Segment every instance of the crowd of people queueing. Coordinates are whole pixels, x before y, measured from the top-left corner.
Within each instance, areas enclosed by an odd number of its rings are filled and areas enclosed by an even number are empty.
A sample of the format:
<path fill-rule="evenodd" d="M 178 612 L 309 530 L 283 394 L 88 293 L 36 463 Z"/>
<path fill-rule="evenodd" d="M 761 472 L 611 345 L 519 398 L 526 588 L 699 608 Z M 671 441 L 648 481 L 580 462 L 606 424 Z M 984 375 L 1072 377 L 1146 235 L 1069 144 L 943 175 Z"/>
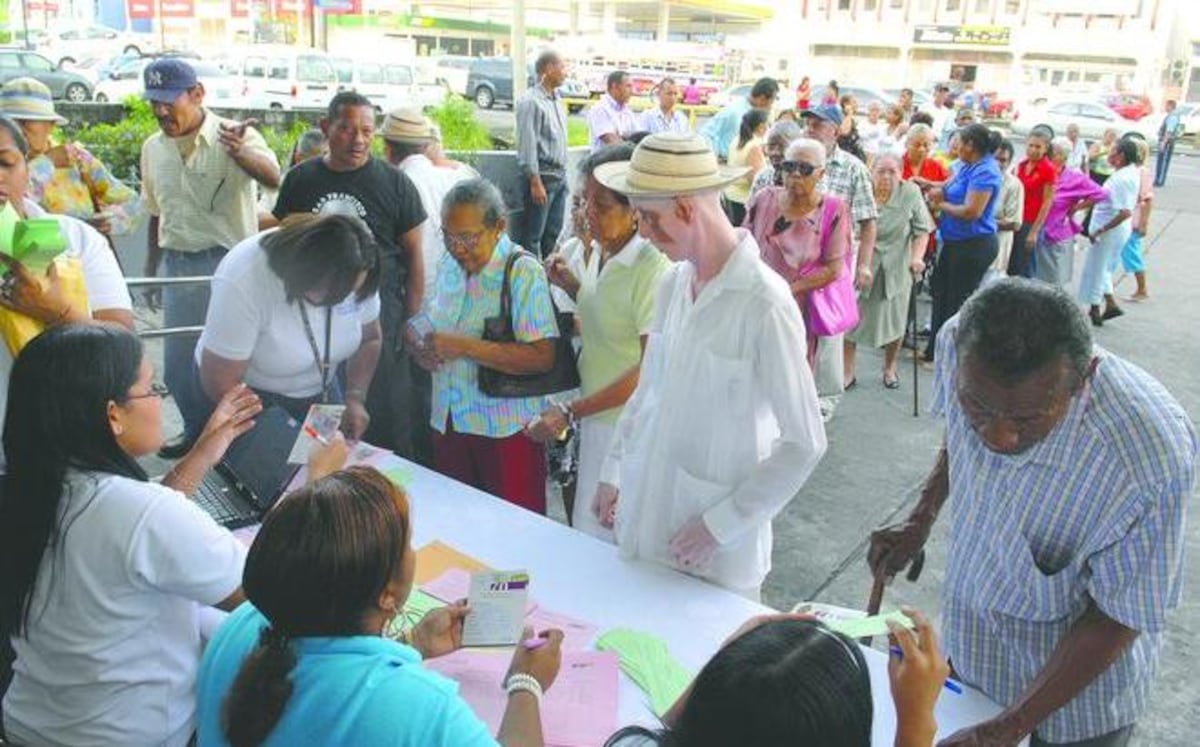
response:
<path fill-rule="evenodd" d="M 563 106 L 554 93 L 564 63 L 549 51 L 535 64 L 539 83 L 516 106 L 525 216 L 513 230 L 499 189 L 441 152 L 436 128 L 417 110 L 396 110 L 377 128 L 373 104 L 353 91 L 336 94 L 320 124 L 324 142 L 282 174 L 258 132 L 204 108 L 204 89 L 187 63 L 169 58 L 148 65 L 143 82 L 161 130 L 143 145 L 141 206 L 151 219 L 149 270 L 177 277 L 212 274 L 211 289 L 168 286 L 162 302 L 169 325 L 203 324 L 200 340 L 165 349 L 163 389 L 132 327 L 131 301 L 105 231 L 116 230 L 111 215 L 53 215 L 84 278 L 85 301 L 71 297 L 54 268 L 41 279 L 10 257 L 0 303 L 45 329 L 18 348 L 0 351 L 6 383 L 0 516 L 0 628 L 17 655 L 3 704 L 4 730 L 18 744 L 291 745 L 318 733 L 343 744 L 541 744 L 540 701 L 559 668 L 561 631 L 526 631 L 546 643 L 517 649 L 503 685 L 510 697 L 498 735 L 492 736 L 446 681 L 420 664 L 459 648 L 466 604 L 439 608 L 394 640 L 385 636 L 413 588 L 412 519 L 406 494 L 370 468 L 345 468 L 348 440 L 366 439 L 532 511 L 546 513 L 546 444 L 577 425 L 581 447 L 573 525 L 617 545 L 622 557 L 660 563 L 757 601 L 772 560 L 771 520 L 799 493 L 827 447 L 823 423 L 854 380 L 856 346 L 885 347 L 883 385 L 893 389 L 913 279 L 932 260 L 934 404 L 947 436 L 911 516 L 870 536 L 871 573 L 889 580 L 917 558 L 943 506 L 951 510 L 941 638 L 958 677 L 1000 703 L 1000 715 L 942 740 L 941 745 L 1125 745 L 1145 706 L 1168 612 L 1180 603 L 1184 509 L 1195 479 L 1196 435 L 1180 406 L 1146 373 L 1093 345 L 1086 317 L 1048 274 L 1064 272 L 1045 242 L 1075 230 L 1072 214 L 1093 207 L 1084 276 L 1094 324 L 1114 251 L 1125 248 L 1142 153 L 1129 137 L 1108 142 L 1109 186 L 1099 192 L 1068 175 L 1066 144 L 1034 137 L 1013 181 L 1001 169 L 1013 150 L 980 123 L 955 129 L 939 164 L 932 120 L 885 132 L 906 145 L 859 158 L 840 145 L 855 129 L 842 104 L 828 101 L 769 124 L 778 84 L 765 80 L 696 133 L 673 130 L 665 109 L 643 120 L 669 126 L 626 143 L 624 78 L 617 74 L 593 115 L 596 139 L 570 191 Z M 811 619 L 783 615 L 753 620 L 731 636 L 656 730 L 622 729 L 612 745 L 870 744 L 873 694 L 857 645 Z M 269 513 L 249 550 L 187 497 L 267 406 L 302 418 L 312 403 L 345 403 L 341 433 L 310 456 L 307 483 Z M 934 743 L 933 707 L 949 668 L 929 621 L 912 610 L 913 632 L 893 625 L 890 671 L 900 747 Z M 1 94 L 0 190 L 22 217 L 47 215 L 31 198 L 36 122 L 54 122 L 49 93 L 26 82 Z M 186 421 L 179 460 L 157 481 L 137 461 L 162 447 L 162 397 L 169 389 Z M 1014 235 L 1008 263 L 1019 277 L 979 285 L 998 262 L 1001 224 Z M 201 641 L 199 607 L 231 612 L 208 642 Z M 563 367 L 577 369 L 578 388 L 536 389 Z M 579 358 L 558 344 L 578 332 Z M 386 157 L 370 155 L 378 135 Z"/>

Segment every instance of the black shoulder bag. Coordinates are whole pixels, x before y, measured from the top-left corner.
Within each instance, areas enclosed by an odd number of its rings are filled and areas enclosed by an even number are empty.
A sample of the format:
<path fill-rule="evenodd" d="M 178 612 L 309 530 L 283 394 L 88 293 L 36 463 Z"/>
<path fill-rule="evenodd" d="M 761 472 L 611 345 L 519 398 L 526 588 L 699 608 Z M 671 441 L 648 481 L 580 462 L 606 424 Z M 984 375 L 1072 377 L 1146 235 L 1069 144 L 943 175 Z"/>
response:
<path fill-rule="evenodd" d="M 478 371 L 479 388 L 483 394 L 496 398 L 522 398 L 546 395 L 578 388 L 580 380 L 572 342 L 574 326 L 573 314 L 560 312 L 550 295 L 559 334 L 555 341 L 554 365 L 545 373 L 522 375 L 506 373 L 480 365 Z M 517 343 L 513 330 L 511 292 L 511 272 L 516 260 L 523 256 L 536 260 L 530 253 L 517 249 L 506 261 L 502 286 L 499 316 L 485 318 L 482 340 L 500 343 Z"/>

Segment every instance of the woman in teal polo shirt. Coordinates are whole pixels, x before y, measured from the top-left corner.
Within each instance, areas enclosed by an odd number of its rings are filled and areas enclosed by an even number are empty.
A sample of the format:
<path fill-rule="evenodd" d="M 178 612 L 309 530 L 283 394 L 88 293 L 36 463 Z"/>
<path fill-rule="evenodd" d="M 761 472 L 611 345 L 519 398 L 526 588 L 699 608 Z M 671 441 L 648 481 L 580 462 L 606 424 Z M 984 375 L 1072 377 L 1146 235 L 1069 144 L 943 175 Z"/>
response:
<path fill-rule="evenodd" d="M 461 646 L 462 623 L 469 610 L 464 604 L 434 610 L 415 626 L 408 644 L 382 637 L 410 594 L 416 570 L 406 495 L 373 468 L 354 467 L 314 482 L 288 496 L 268 516 L 247 555 L 242 585 L 248 600 L 220 626 L 203 656 L 197 683 L 198 742 L 201 747 L 265 745 L 281 747 L 300 744 L 387 745 L 391 747 L 470 747 L 499 744 L 541 745 L 540 698 L 558 674 L 562 631 L 542 633 L 548 643 L 533 649 L 518 644 L 505 686 L 510 698 L 496 740 L 458 694 L 456 684 L 420 666 L 422 659 L 448 654 Z"/>
<path fill-rule="evenodd" d="M 576 420 L 580 428 L 580 452 L 576 489 L 577 500 L 572 511 L 572 527 L 613 543 L 613 530 L 603 527 L 592 506 L 601 471 L 621 410 L 636 388 L 641 360 L 653 314 L 656 290 L 670 262 L 656 247 L 638 235 L 637 216 L 627 197 L 604 187 L 592 175 L 600 164 L 630 160 L 634 150 L 631 144 L 617 144 L 596 151 L 580 164 L 587 221 L 597 267 L 576 278 L 562 259 L 550 265 L 550 279 L 575 299 L 581 329 L 580 397 L 545 409 L 530 430 L 531 437 L 549 442 Z"/>
<path fill-rule="evenodd" d="M 958 131 L 960 141 L 959 154 L 960 167 L 953 171 L 949 180 L 940 184 L 914 179 L 927 193 L 930 206 L 938 216 L 938 227 L 944 244 L 937 258 L 931 283 L 933 298 L 930 339 L 923 359 L 932 361 L 938 332 L 943 324 L 954 315 L 977 288 L 998 253 L 997 223 L 994 215 L 1003 178 L 993 155 L 1003 140 L 1003 136 L 980 124 L 972 124 Z"/>

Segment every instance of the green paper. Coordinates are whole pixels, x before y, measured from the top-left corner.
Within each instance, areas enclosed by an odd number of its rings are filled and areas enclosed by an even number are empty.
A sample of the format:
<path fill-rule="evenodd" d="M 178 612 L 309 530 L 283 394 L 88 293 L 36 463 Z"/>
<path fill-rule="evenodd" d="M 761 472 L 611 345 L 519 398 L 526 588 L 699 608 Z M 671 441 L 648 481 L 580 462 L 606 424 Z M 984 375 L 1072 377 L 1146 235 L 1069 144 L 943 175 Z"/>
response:
<path fill-rule="evenodd" d="M 408 488 L 412 481 L 413 477 L 411 470 L 407 467 L 402 465 L 395 465 L 384 468 L 380 470 L 381 474 L 396 485 L 404 489 Z"/>
<path fill-rule="evenodd" d="M 11 242 L 11 254 L 32 272 L 44 273 L 57 256 L 67 249 L 66 241 L 62 234 L 58 221 L 54 219 L 33 218 L 21 221 L 16 225 Z"/>
<path fill-rule="evenodd" d="M 910 630 L 914 628 L 914 622 L 900 611 L 895 611 L 890 613 L 868 617 L 827 621 L 827 627 L 832 630 L 852 639 L 885 635 L 889 633 L 887 622 L 892 621 Z"/>
<path fill-rule="evenodd" d="M 414 588 L 405 602 L 402 612 L 393 617 L 384 633 L 390 639 L 396 640 L 400 638 L 400 633 L 404 630 L 410 630 L 418 623 L 432 610 L 447 606 L 445 603 L 420 590 Z"/>
<path fill-rule="evenodd" d="M 665 642 L 654 635 L 630 629 L 613 629 L 596 640 L 596 648 L 601 651 L 610 651 L 618 654 L 621 668 L 649 697 L 654 711 L 661 719 L 690 685 L 693 676 L 671 656 Z"/>

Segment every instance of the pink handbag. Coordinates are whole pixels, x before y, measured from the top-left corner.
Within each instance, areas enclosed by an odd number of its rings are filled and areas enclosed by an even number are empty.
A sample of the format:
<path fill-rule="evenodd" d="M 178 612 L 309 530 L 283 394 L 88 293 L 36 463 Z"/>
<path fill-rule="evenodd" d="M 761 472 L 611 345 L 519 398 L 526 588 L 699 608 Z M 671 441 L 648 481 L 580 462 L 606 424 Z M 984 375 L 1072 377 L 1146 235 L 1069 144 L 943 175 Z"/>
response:
<path fill-rule="evenodd" d="M 854 277 L 851 252 L 846 253 L 846 270 L 833 281 L 825 286 L 808 292 L 806 299 L 807 308 L 806 319 L 810 333 L 820 337 L 835 336 L 853 329 L 859 323 L 860 317 L 854 285 Z M 833 231 L 837 230 L 840 217 L 838 210 L 841 201 L 827 197 L 823 201 L 821 236 L 821 249 L 823 255 Z"/>

